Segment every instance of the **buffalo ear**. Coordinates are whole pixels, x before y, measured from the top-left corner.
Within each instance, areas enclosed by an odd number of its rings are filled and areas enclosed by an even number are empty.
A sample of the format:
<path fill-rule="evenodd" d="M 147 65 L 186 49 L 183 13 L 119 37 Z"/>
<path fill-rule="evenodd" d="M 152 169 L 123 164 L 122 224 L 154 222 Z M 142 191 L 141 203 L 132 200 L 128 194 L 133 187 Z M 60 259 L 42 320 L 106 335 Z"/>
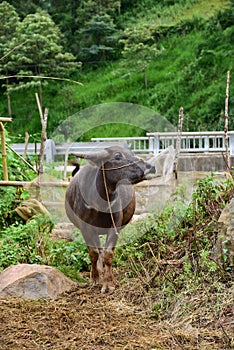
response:
<path fill-rule="evenodd" d="M 105 150 L 103 150 L 96 152 L 78 153 L 71 153 L 71 155 L 72 155 L 79 158 L 85 159 L 91 162 L 91 163 L 99 166 L 102 162 L 109 158 L 110 156 L 109 152 Z"/>

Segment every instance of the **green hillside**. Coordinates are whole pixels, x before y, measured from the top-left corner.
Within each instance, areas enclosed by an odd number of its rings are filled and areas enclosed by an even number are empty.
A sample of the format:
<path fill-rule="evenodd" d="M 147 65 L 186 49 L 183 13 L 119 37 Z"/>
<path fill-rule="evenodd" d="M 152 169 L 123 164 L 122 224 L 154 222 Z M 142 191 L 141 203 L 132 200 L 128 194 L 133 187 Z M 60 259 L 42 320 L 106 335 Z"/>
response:
<path fill-rule="evenodd" d="M 227 70 L 231 72 L 230 96 L 229 103 L 230 128 L 234 129 L 233 116 L 234 101 L 233 94 L 234 81 L 232 77 L 234 65 L 234 13 L 233 8 L 234 2 L 224 1 L 159 1 L 155 6 L 154 1 L 137 1 L 135 6 L 130 7 L 118 16 L 119 35 L 118 44 L 119 57 L 95 63 L 85 64 L 68 78 L 81 82 L 83 86 L 61 81 L 48 81 L 47 86 L 43 88 L 43 106 L 49 108 L 48 134 L 50 135 L 60 122 L 69 116 L 83 109 L 97 104 L 109 102 L 129 102 L 149 107 L 168 119 L 172 124 L 177 125 L 178 111 L 181 104 L 185 110 L 184 130 L 223 130 L 224 108 Z M 12 93 L 12 109 L 15 120 L 9 128 L 14 135 L 28 131 L 32 134 L 40 133 L 40 121 L 35 100 L 36 88 Z M 7 116 L 7 101 L 2 88 L 0 103 L 0 114 Z M 111 136 L 106 129 L 101 136 Z"/>

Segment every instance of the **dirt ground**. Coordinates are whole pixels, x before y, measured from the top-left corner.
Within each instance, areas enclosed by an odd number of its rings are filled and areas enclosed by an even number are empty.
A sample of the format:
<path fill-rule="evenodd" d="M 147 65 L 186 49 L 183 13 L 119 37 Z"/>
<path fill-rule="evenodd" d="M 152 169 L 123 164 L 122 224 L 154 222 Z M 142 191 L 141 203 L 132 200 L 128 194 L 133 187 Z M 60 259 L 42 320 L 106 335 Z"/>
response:
<path fill-rule="evenodd" d="M 151 295 L 142 288 L 141 281 L 136 278 L 129 278 L 122 272 L 116 272 L 116 290 L 111 294 L 109 293 L 102 295 L 98 287 L 90 287 L 85 284 L 79 284 L 75 289 L 55 300 L 44 300 L 0 299 L 0 350 L 21 350 L 26 349 L 37 350 L 70 350 L 85 349 L 89 350 L 132 349 L 152 350 L 167 349 L 193 350 L 197 349 L 206 350 L 230 350 L 234 343 L 234 320 L 233 289 L 226 295 L 222 305 L 216 317 L 208 314 L 205 318 L 203 307 L 210 308 L 206 301 L 201 301 L 198 296 L 194 296 L 194 304 L 197 304 L 196 312 L 192 311 L 184 316 L 180 309 L 187 307 L 181 303 L 176 306 L 169 319 L 159 320 L 153 317 L 151 311 Z M 198 314 L 203 313 L 203 318 Z"/>

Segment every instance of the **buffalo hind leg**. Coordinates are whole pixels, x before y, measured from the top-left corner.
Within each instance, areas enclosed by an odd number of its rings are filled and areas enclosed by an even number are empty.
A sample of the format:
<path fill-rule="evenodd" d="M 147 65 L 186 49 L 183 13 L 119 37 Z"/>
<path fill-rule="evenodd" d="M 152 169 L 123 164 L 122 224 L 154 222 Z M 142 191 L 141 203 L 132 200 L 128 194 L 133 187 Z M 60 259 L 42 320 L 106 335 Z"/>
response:
<path fill-rule="evenodd" d="M 95 248 L 88 246 L 88 250 L 91 262 L 91 266 L 90 279 L 91 285 L 95 285 L 100 283 L 100 275 L 101 269 L 99 261 L 102 257 L 100 256 L 102 255 L 101 251 L 96 248 Z"/>
<path fill-rule="evenodd" d="M 104 276 L 103 285 L 101 291 L 101 293 L 105 293 L 108 289 L 110 292 L 113 291 L 115 289 L 114 284 L 112 268 L 112 264 L 114 255 L 114 248 L 110 249 L 112 250 L 105 250 L 104 253 L 103 260 L 105 267 L 104 272 Z"/>

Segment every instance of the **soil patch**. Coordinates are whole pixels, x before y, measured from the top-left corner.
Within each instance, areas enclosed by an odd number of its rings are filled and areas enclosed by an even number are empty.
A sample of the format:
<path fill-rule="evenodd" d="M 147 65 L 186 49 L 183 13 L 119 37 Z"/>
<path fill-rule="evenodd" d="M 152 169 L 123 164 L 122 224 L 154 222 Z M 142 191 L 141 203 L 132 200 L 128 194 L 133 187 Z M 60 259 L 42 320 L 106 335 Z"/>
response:
<path fill-rule="evenodd" d="M 222 310 L 222 319 L 215 320 L 210 317 L 205 324 L 194 323 L 194 314 L 181 315 L 181 310 L 183 306 L 176 303 L 178 318 L 172 313 L 171 319 L 159 320 L 153 317 L 150 311 L 151 296 L 144 290 L 139 280 L 128 278 L 123 273 L 119 273 L 116 278 L 116 290 L 111 294 L 101 294 L 99 287 L 92 288 L 84 284 L 78 285 L 75 289 L 56 300 L 46 300 L 0 299 L 0 350 L 7 350 L 37 349 L 44 350 L 70 350 L 85 349 L 89 350 L 132 349 L 152 350 L 169 349 L 204 349 L 227 349 L 231 349 L 234 337 L 233 328 L 233 312 L 230 303 L 231 299 L 227 300 L 226 310 Z M 204 315 L 204 310 L 200 301 L 199 307 Z M 198 298 L 194 298 L 194 304 L 198 303 Z"/>

